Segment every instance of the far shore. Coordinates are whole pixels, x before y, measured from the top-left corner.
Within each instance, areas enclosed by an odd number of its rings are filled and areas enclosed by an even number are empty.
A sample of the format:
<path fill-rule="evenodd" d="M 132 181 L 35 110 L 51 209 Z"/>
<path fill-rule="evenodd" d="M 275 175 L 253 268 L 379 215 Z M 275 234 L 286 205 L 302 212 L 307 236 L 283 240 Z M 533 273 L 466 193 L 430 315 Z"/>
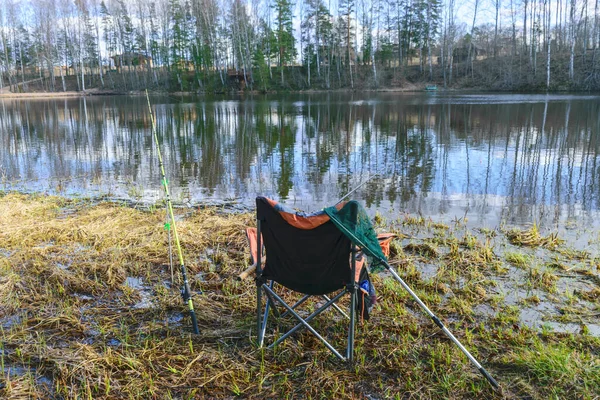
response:
<path fill-rule="evenodd" d="M 208 94 L 215 95 L 255 95 L 266 94 L 289 93 L 309 94 L 316 93 L 336 93 L 359 92 L 423 92 L 426 86 L 410 85 L 403 87 L 392 87 L 369 89 L 352 89 L 348 88 L 330 89 L 319 89 L 297 90 L 286 92 L 281 92 L 273 91 L 263 92 L 258 90 L 248 91 L 199 92 L 195 91 L 177 91 L 173 92 L 160 90 L 150 90 L 150 94 L 160 94 L 176 96 L 193 95 L 204 95 Z M 98 89 L 94 88 L 86 91 L 39 92 L 27 92 L 17 93 L 0 91 L 0 99 L 19 99 L 79 97 L 96 96 L 135 96 L 145 94 L 144 90 L 127 91 L 109 90 Z M 454 89 L 438 89 L 448 91 Z"/>
<path fill-rule="evenodd" d="M 43 98 L 53 98 L 76 97 L 92 96 L 115 95 L 125 95 L 140 94 L 143 92 L 132 92 L 112 91 L 93 89 L 88 91 L 74 91 L 52 92 L 24 92 L 20 93 L 6 92 L 0 92 L 0 99 L 20 99 Z"/>
<path fill-rule="evenodd" d="M 212 92 L 179 91 L 173 92 L 158 90 L 150 90 L 151 94 L 178 96 L 193 95 L 243 95 L 288 94 L 307 94 L 364 92 L 365 93 L 421 93 L 426 92 L 424 85 L 413 84 L 403 87 L 390 87 L 355 89 L 346 88 L 332 89 L 314 89 L 287 91 L 270 91 L 264 92 L 256 90 L 250 91 L 234 91 Z M 45 92 L 29 92 L 17 93 L 0 91 L 0 100 L 9 99 L 46 99 L 80 97 L 105 96 L 137 96 L 145 94 L 143 90 L 131 91 L 105 90 L 96 88 L 84 91 Z M 437 92 L 488 93 L 496 93 L 500 94 L 511 93 L 551 94 L 572 93 L 591 93 L 587 91 L 576 92 L 556 91 L 549 92 L 543 91 L 501 91 L 484 88 L 444 88 L 439 85 L 433 93 Z"/>

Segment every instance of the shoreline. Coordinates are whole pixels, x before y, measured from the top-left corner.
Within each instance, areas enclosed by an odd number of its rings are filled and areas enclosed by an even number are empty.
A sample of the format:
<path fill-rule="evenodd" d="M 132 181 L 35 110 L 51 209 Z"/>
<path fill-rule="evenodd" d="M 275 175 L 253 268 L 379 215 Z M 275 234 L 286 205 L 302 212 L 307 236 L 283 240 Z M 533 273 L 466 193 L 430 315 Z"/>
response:
<path fill-rule="evenodd" d="M 79 92 L 75 91 L 55 92 L 26 92 L 22 93 L 0 92 L 0 99 L 25 99 L 66 98 L 78 97 L 99 96 L 129 95 L 129 93 L 119 92 L 118 91 L 90 90 L 91 91 Z"/>
<path fill-rule="evenodd" d="M 566 91 L 496 90 L 484 88 L 447 88 L 439 87 L 434 91 L 427 91 L 424 84 L 422 88 L 414 85 L 411 87 L 400 87 L 360 89 L 339 88 L 337 89 L 312 89 L 288 91 L 274 91 L 262 92 L 257 90 L 249 91 L 238 91 L 207 93 L 208 92 L 154 91 L 148 91 L 152 95 L 179 96 L 241 96 L 248 95 L 253 96 L 287 94 L 302 94 L 369 93 L 402 93 L 419 94 L 426 93 L 430 94 L 443 93 L 476 93 L 499 94 L 568 94 L 583 95 L 585 94 L 600 95 L 599 91 Z M 84 92 L 73 91 L 59 92 L 26 92 L 22 93 L 4 92 L 0 92 L 0 100 L 41 99 L 53 99 L 87 97 L 118 96 L 139 96 L 144 95 L 144 90 L 128 91 L 92 89 Z"/>

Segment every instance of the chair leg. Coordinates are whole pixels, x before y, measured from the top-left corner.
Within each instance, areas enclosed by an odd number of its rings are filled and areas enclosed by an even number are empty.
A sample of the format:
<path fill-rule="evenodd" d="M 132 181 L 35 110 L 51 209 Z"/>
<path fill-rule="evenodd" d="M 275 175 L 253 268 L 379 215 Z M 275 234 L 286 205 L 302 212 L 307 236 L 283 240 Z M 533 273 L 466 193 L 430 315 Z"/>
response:
<path fill-rule="evenodd" d="M 348 341 L 346 358 L 350 365 L 353 361 L 355 332 L 356 308 L 356 298 L 357 294 L 355 289 L 351 292 L 350 313 L 350 319 L 348 335 Z"/>
<path fill-rule="evenodd" d="M 275 300 L 272 297 L 269 292 L 265 291 L 265 294 L 268 300 L 268 304 L 269 302 L 272 306 L 271 309 L 275 315 L 276 318 L 280 318 L 281 316 L 278 309 L 277 309 Z M 269 285 L 271 289 L 273 289 L 274 283 L 272 280 Z"/>
<path fill-rule="evenodd" d="M 352 364 L 353 360 L 354 350 L 354 342 L 356 313 L 357 295 L 358 286 L 356 280 L 357 265 L 356 264 L 356 254 L 357 248 L 353 245 L 351 245 L 351 283 L 348 288 L 350 292 L 351 299 L 350 304 L 350 321 L 349 325 L 348 338 L 347 351 L 346 358 L 349 364 Z"/>
<path fill-rule="evenodd" d="M 297 318 L 299 322 L 321 341 L 333 354 L 343 361 L 347 361 L 347 359 L 342 355 L 325 339 L 309 324 L 299 315 L 282 299 L 276 293 L 266 286 L 264 286 L 265 290 L 270 292 L 273 297 L 296 318 Z"/>
<path fill-rule="evenodd" d="M 333 302 L 332 307 L 337 310 L 339 314 L 348 319 L 350 319 L 350 318 L 337 304 L 334 303 Z M 322 295 L 322 296 L 326 301 L 330 301 L 331 299 L 326 295 Z"/>
<path fill-rule="evenodd" d="M 259 336 L 258 347 L 263 347 L 266 329 L 268 322 L 269 313 L 271 304 L 275 307 L 275 305 L 268 291 L 265 290 L 265 294 L 267 298 L 265 304 L 265 309 L 262 318 L 261 326 L 259 328 Z M 272 280 L 269 285 L 272 290 L 274 283 Z M 263 290 L 262 286 L 267 287 L 267 285 L 263 283 L 260 290 Z"/>
<path fill-rule="evenodd" d="M 303 320 L 307 323 L 327 309 L 331 305 L 335 305 L 335 302 L 339 300 L 346 292 L 346 289 L 335 296 L 326 303 L 313 312 L 313 313 Z M 275 342 L 268 347 L 273 348 L 295 332 L 304 326 L 301 322 L 288 331 Z M 299 315 L 294 312 L 291 313 L 298 319 L 302 319 Z"/>
<path fill-rule="evenodd" d="M 258 347 L 262 347 L 263 342 L 264 338 L 263 336 L 262 305 L 262 285 L 257 283 L 257 311 L 256 315 L 257 319 L 257 343 Z"/>
<path fill-rule="evenodd" d="M 301 299 L 296 302 L 293 306 L 290 307 L 293 309 L 295 309 L 301 305 L 309 299 L 313 295 L 304 295 Z M 288 315 L 290 313 L 286 311 L 286 312 L 281 315 L 281 317 L 284 317 Z"/>

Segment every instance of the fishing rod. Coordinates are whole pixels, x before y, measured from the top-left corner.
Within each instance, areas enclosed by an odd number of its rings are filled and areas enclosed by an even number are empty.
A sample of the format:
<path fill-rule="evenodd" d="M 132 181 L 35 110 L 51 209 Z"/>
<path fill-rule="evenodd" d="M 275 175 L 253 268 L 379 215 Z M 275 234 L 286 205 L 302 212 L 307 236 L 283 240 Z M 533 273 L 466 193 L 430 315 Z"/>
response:
<path fill-rule="evenodd" d="M 339 204 L 340 203 L 346 198 L 356 191 L 374 177 L 380 175 L 380 171 L 376 171 L 374 174 L 370 174 L 365 180 L 338 200 L 334 205 L 334 206 Z"/>
<path fill-rule="evenodd" d="M 194 333 L 199 335 L 199 331 L 197 319 L 193 304 L 191 291 L 184 262 L 183 255 L 176 227 L 172 203 L 161 152 L 160 149 L 155 121 L 152 111 L 149 97 L 147 89 L 145 90 L 150 115 L 154 139 L 157 151 L 158 158 L 162 179 L 162 183 L 165 193 L 168 217 L 168 221 L 165 225 L 165 227 L 169 232 L 169 236 L 172 228 L 174 240 L 177 250 L 181 273 L 183 280 L 183 285 L 181 291 L 181 295 L 185 303 L 187 303 L 192 323 Z"/>
<path fill-rule="evenodd" d="M 499 384 L 487 371 L 470 353 L 434 313 L 428 307 L 404 281 L 391 266 L 386 260 L 370 251 L 368 247 L 352 232 L 348 230 L 345 226 L 336 223 L 336 226 L 345 232 L 347 237 L 349 237 L 356 245 L 369 254 L 387 269 L 422 309 L 444 333 L 466 356 L 469 360 L 478 370 L 495 389 L 499 389 Z M 338 204 L 347 197 L 379 173 L 367 177 L 367 179 L 341 198 L 336 204 Z"/>
<path fill-rule="evenodd" d="M 409 294 L 413 299 L 432 320 L 444 333 L 466 356 L 469 360 L 478 370 L 495 389 L 499 389 L 499 384 L 487 371 L 470 353 L 452 333 L 443 323 L 427 306 L 398 274 L 391 266 L 386 259 L 375 253 L 361 240 L 355 234 L 342 224 L 336 222 L 335 225 L 357 246 L 386 268 L 392 275 Z"/>

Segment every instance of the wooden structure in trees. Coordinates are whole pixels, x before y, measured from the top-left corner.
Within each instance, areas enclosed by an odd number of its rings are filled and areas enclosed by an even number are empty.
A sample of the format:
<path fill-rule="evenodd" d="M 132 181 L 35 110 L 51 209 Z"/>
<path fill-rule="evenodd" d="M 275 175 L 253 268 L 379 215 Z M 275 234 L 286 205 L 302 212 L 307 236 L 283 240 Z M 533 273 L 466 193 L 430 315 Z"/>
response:
<path fill-rule="evenodd" d="M 120 70 L 124 67 L 135 67 L 139 66 L 148 67 L 152 68 L 152 57 L 139 53 L 126 52 L 121 54 L 110 57 L 112 59 L 117 70 Z"/>
<path fill-rule="evenodd" d="M 247 72 L 245 74 L 243 70 L 227 69 L 227 74 L 230 85 L 238 85 L 240 90 L 244 90 L 247 84 L 247 80 L 251 80 L 251 73 Z"/>

